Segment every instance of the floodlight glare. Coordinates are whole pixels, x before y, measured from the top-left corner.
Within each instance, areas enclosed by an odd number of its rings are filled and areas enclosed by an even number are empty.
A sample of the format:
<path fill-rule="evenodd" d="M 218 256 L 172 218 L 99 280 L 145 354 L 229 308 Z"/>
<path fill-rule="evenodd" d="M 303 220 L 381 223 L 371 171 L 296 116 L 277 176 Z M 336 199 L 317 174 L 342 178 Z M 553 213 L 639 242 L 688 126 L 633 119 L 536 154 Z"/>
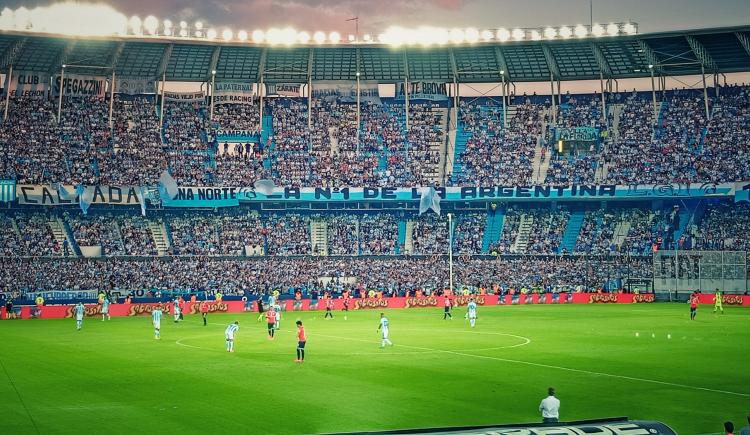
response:
<path fill-rule="evenodd" d="M 173 23 L 168 19 L 167 19 L 163 21 L 163 26 L 165 29 L 169 29 L 173 28 Z"/>
<path fill-rule="evenodd" d="M 372 40 L 372 36 L 370 34 L 366 34 L 363 36 L 363 40 L 366 42 L 371 42 Z"/>
<path fill-rule="evenodd" d="M 512 36 L 514 40 L 523 40 L 525 36 L 525 31 L 519 28 L 517 28 L 512 31 Z"/>
<path fill-rule="evenodd" d="M 479 31 L 475 28 L 467 28 L 465 32 L 465 38 L 467 42 L 471 43 L 475 43 L 479 41 L 480 35 Z"/>
<path fill-rule="evenodd" d="M 542 35 L 540 31 L 538 30 L 533 30 L 530 32 L 531 38 L 532 40 L 537 41 L 541 40 L 542 39 Z"/>
<path fill-rule="evenodd" d="M 180 28 L 179 35 L 181 37 L 187 37 L 188 35 L 188 30 L 184 28 L 182 28 L 181 30 Z"/>
<path fill-rule="evenodd" d="M 573 33 L 571 28 L 566 26 L 564 26 L 560 28 L 559 33 L 560 36 L 567 39 L 571 37 Z"/>
<path fill-rule="evenodd" d="M 238 39 L 243 42 L 247 41 L 248 37 L 248 35 L 247 31 L 243 30 L 240 30 L 238 33 Z"/>
<path fill-rule="evenodd" d="M 186 29 L 188 27 L 188 23 L 185 21 L 180 21 L 179 25 L 181 29 Z"/>
<path fill-rule="evenodd" d="M 544 36 L 548 39 L 554 39 L 557 35 L 557 31 L 556 29 L 551 27 L 547 27 L 544 31 Z"/>
<path fill-rule="evenodd" d="M 129 21 L 129 26 L 132 33 L 137 35 L 142 33 L 142 23 L 141 19 L 137 16 L 132 16 Z"/>
<path fill-rule="evenodd" d="M 329 34 L 328 37 L 329 42 L 330 42 L 334 44 L 338 44 L 341 40 L 341 34 L 335 31 Z"/>
<path fill-rule="evenodd" d="M 348 41 L 350 42 L 354 42 L 356 39 L 355 35 L 351 34 L 349 34 L 348 37 Z"/>
<path fill-rule="evenodd" d="M 233 33 L 231 29 L 225 28 L 222 33 L 222 38 L 226 41 L 230 41 L 233 37 Z"/>
<path fill-rule="evenodd" d="M 604 29 L 600 24 L 594 24 L 591 30 L 591 32 L 594 36 L 599 37 L 603 35 L 605 30 Z"/>
<path fill-rule="evenodd" d="M 254 43 L 263 43 L 265 40 L 265 36 L 266 36 L 264 31 L 257 29 L 259 30 L 254 30 L 252 33 L 252 39 Z"/>
<path fill-rule="evenodd" d="M 152 15 L 151 15 L 147 17 L 146 17 L 143 22 L 143 28 L 151 35 L 155 35 L 157 31 L 159 23 L 158 19 Z"/>
<path fill-rule="evenodd" d="M 449 37 L 450 42 L 458 44 L 463 43 L 465 40 L 465 34 L 463 30 L 459 29 L 452 29 L 450 32 Z"/>
<path fill-rule="evenodd" d="M 494 36 L 492 31 L 488 30 L 483 30 L 481 33 L 481 39 L 486 42 L 492 40 Z"/>
<path fill-rule="evenodd" d="M 171 36 L 173 35 L 173 31 L 172 28 L 165 28 L 164 31 L 164 35 L 167 36 Z"/>
<path fill-rule="evenodd" d="M 607 26 L 606 31 L 609 36 L 616 36 L 619 32 L 619 28 L 617 24 L 611 23 Z"/>
<path fill-rule="evenodd" d="M 323 44 L 326 40 L 326 36 L 324 32 L 320 31 L 316 31 L 313 35 L 313 39 L 315 43 L 319 44 Z"/>
<path fill-rule="evenodd" d="M 197 21 L 195 24 L 195 28 L 198 30 L 202 30 L 203 28 L 203 23 L 201 21 Z"/>
<path fill-rule="evenodd" d="M 311 37 L 309 33 L 305 31 L 303 31 L 298 33 L 297 38 L 300 43 L 305 44 L 309 43 L 311 39 Z"/>
<path fill-rule="evenodd" d="M 510 39 L 511 34 L 508 30 L 504 28 L 501 28 L 497 30 L 496 35 L 497 39 L 502 42 L 504 42 Z"/>
<path fill-rule="evenodd" d="M 195 32 L 195 37 L 198 38 L 202 38 L 203 36 L 203 32 L 199 30 Z"/>
<path fill-rule="evenodd" d="M 636 33 L 637 33 L 637 29 L 635 25 L 632 23 L 626 23 L 623 27 L 623 31 L 628 35 L 632 35 Z"/>
<path fill-rule="evenodd" d="M 290 27 L 287 27 L 281 31 L 281 42 L 286 45 L 291 45 L 295 43 L 298 39 L 296 30 Z"/>
<path fill-rule="evenodd" d="M 217 32 L 215 29 L 211 28 L 212 29 L 208 29 L 206 33 L 206 37 L 209 39 L 215 39 L 217 36 Z"/>
<path fill-rule="evenodd" d="M 581 38 L 583 38 L 587 36 L 588 32 L 587 28 L 585 26 L 578 24 L 575 28 L 574 32 L 576 37 Z"/>

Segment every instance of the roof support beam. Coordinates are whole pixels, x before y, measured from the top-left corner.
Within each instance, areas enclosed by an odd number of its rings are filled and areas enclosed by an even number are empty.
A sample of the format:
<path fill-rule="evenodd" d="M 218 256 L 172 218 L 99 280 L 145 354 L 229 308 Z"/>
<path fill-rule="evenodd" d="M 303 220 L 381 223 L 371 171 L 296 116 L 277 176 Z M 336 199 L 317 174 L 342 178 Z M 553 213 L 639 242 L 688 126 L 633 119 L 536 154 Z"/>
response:
<path fill-rule="evenodd" d="M 449 57 L 452 75 L 454 79 L 454 82 L 458 82 L 460 77 L 459 76 L 459 72 L 455 58 L 454 51 L 451 49 L 448 50 L 449 54 Z"/>
<path fill-rule="evenodd" d="M 559 80 L 561 78 L 558 66 L 555 58 L 552 52 L 546 44 L 542 44 L 542 49 L 549 69 L 553 76 Z"/>
<path fill-rule="evenodd" d="M 689 45 L 696 57 L 700 62 L 703 68 L 713 72 L 718 72 L 718 67 L 705 47 L 696 39 L 692 36 L 688 35 L 684 35 Z"/>
<path fill-rule="evenodd" d="M 638 39 L 637 41 L 640 48 L 643 52 L 645 57 L 649 63 L 654 71 L 660 74 L 663 73 L 662 69 L 659 64 L 659 60 L 656 55 L 652 48 L 642 39 Z"/>
<path fill-rule="evenodd" d="M 738 32 L 734 33 L 736 37 L 745 50 L 749 57 L 750 55 L 750 39 L 746 34 Z"/>
<path fill-rule="evenodd" d="M 125 42 L 119 42 L 115 48 L 111 56 L 109 64 L 109 67 L 113 69 L 116 67 L 119 60 L 119 58 L 125 46 Z"/>
<path fill-rule="evenodd" d="M 3 55 L 0 61 L 0 69 L 4 70 L 14 63 L 19 54 L 22 50 L 27 41 L 27 38 L 21 38 L 23 39 L 16 40 L 6 51 Z"/>
<path fill-rule="evenodd" d="M 221 51 L 221 46 L 217 45 L 214 50 L 212 54 L 212 58 L 211 58 L 209 67 L 207 80 L 211 79 L 213 73 L 216 69 L 220 55 Z"/>
<path fill-rule="evenodd" d="M 263 48 L 261 52 L 261 55 L 259 60 L 258 75 L 255 80 L 261 83 L 263 82 L 263 77 L 265 72 L 265 68 L 267 55 L 267 48 Z"/>
<path fill-rule="evenodd" d="M 499 72 L 501 76 L 503 76 L 502 72 L 504 72 L 504 76 L 508 77 L 509 81 L 513 79 L 510 76 L 503 50 L 497 45 L 494 50 L 497 63 L 500 68 Z"/>
<path fill-rule="evenodd" d="M 49 72 L 52 74 L 58 73 L 62 65 L 66 63 L 69 54 L 73 49 L 77 41 L 73 40 L 68 42 L 55 60 L 51 65 L 51 69 Z"/>
<path fill-rule="evenodd" d="M 169 44 L 165 49 L 162 55 L 162 58 L 159 65 L 157 72 L 157 77 L 163 77 L 166 72 L 169 62 L 173 48 L 173 44 Z"/>
<path fill-rule="evenodd" d="M 599 46 L 599 45 L 594 42 L 591 42 L 591 48 L 598 65 L 601 73 L 609 78 L 613 77 L 611 68 Z"/>

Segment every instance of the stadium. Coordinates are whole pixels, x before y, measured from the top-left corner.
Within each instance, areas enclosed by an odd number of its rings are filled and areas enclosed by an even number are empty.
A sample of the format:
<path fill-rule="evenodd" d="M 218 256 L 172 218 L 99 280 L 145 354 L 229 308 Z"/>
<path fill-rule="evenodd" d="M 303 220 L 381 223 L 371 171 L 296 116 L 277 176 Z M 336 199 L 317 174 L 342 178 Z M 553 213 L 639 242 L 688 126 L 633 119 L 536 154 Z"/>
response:
<path fill-rule="evenodd" d="M 641 32 L 637 22 L 615 20 L 586 24 L 533 27 L 482 28 L 392 27 L 377 34 L 354 33 L 297 31 L 289 27 L 237 32 L 197 22 L 131 17 L 81 5 L 79 17 L 99 22 L 82 28 L 51 9 L 4 9 L 0 15 L 0 252 L 0 433 L 163 433 L 690 434 L 750 434 L 750 375 L 747 368 L 750 299 L 750 26 Z"/>

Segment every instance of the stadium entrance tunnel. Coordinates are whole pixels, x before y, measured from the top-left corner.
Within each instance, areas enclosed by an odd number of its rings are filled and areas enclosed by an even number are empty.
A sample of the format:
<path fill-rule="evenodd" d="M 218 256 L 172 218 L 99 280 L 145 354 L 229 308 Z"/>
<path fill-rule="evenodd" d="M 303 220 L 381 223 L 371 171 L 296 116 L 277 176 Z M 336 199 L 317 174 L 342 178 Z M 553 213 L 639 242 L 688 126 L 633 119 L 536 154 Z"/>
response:
<path fill-rule="evenodd" d="M 411 429 L 373 432 L 352 432 L 327 435 L 374 434 L 384 435 L 389 434 L 461 435 L 579 435 L 584 434 L 617 435 L 621 434 L 636 435 L 678 435 L 675 431 L 662 422 L 636 420 L 632 421 L 625 417 L 614 418 L 557 423 L 553 425 L 536 423 L 515 425 L 474 426 L 456 427 Z"/>

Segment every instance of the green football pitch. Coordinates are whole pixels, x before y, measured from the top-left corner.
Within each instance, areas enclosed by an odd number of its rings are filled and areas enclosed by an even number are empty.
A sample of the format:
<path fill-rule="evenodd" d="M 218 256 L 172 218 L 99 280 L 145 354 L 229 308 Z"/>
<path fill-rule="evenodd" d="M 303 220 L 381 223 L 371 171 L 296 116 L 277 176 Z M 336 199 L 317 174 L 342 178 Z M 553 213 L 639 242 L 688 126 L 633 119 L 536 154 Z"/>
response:
<path fill-rule="evenodd" d="M 320 312 L 284 312 L 280 331 L 273 342 L 267 339 L 264 322 L 257 322 L 257 313 L 211 314 L 205 328 L 199 316 L 188 316 L 179 325 L 164 317 L 161 341 L 154 340 L 150 317 L 101 319 L 87 318 L 81 331 L 75 331 L 75 320 L 0 321 L 0 434 L 50 433 L 249 433 L 284 434 L 380 430 L 422 427 L 481 425 L 540 421 L 538 406 L 549 385 L 557 388 L 563 421 L 618 416 L 663 421 L 682 434 L 718 433 L 727 419 L 741 427 L 750 408 L 750 309 L 728 308 L 725 315 L 713 315 L 710 307 L 700 307 L 697 321 L 690 321 L 686 304 L 596 305 L 479 307 L 478 326 L 472 330 L 458 309 L 452 321 L 443 321 L 442 309 L 386 310 L 394 346 L 381 349 L 377 330 L 379 311 L 351 311 L 346 321 L 340 311 L 326 321 Z M 303 320 L 308 336 L 306 363 L 295 364 L 296 337 L 293 321 Z M 224 327 L 235 319 L 240 321 L 235 354 L 225 352 Z"/>

